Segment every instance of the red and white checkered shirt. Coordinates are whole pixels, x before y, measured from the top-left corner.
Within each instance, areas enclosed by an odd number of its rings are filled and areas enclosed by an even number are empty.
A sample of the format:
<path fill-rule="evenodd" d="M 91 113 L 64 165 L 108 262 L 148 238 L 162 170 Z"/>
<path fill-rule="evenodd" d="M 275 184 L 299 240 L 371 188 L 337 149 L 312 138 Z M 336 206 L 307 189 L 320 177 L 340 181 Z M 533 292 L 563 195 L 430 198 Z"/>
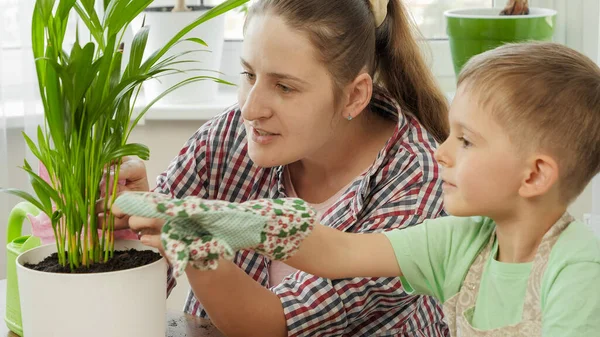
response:
<path fill-rule="evenodd" d="M 283 305 L 289 336 L 448 336 L 442 312 L 437 302 L 429 297 L 407 295 L 402 289 L 399 278 L 360 278 L 333 280 L 321 278 L 299 271 L 287 277 L 278 285 L 268 285 L 270 260 L 252 251 L 240 251 L 234 262 L 255 280 L 278 295 Z M 413 117 L 399 113 L 399 107 L 385 96 L 375 95 L 370 104 L 370 109 L 399 120 L 396 130 L 374 163 L 363 175 L 359 176 L 321 218 L 322 224 L 347 232 L 374 232 L 407 227 L 443 214 L 439 168 L 433 157 L 436 141 Z M 239 202 L 262 198 L 276 198 L 287 197 L 283 182 L 283 167 L 264 168 L 256 166 L 248 157 L 246 133 L 238 107 L 233 107 L 202 126 L 187 142 L 165 172 L 158 177 L 156 191 L 179 198 L 190 195 L 211 199 Z M 184 309 L 186 313 L 203 317 L 208 316 L 191 291 Z M 169 280 L 169 290 L 175 285 L 174 280 Z"/>

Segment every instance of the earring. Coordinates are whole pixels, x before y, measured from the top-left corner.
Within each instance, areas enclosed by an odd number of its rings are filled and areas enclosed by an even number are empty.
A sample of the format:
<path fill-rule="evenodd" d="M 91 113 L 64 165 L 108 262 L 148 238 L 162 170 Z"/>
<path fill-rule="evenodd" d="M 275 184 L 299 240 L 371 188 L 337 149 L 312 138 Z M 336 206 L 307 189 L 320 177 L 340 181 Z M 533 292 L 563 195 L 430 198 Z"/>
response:
<path fill-rule="evenodd" d="M 352 115 L 348 115 L 347 118 L 348 121 L 351 121 L 353 119 Z"/>

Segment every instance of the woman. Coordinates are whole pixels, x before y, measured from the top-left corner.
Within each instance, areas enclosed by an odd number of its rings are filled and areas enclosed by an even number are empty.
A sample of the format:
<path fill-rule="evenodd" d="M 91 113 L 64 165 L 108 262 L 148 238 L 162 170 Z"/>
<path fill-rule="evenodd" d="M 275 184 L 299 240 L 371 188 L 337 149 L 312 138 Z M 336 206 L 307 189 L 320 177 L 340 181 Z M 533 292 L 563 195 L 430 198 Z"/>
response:
<path fill-rule="evenodd" d="M 447 137 L 447 104 L 424 62 L 412 33 L 409 17 L 399 0 L 302 0 L 259 0 L 250 9 L 245 27 L 245 37 L 241 60 L 244 70 L 238 96 L 239 104 L 202 126 L 185 145 L 166 171 L 158 179 L 155 191 L 177 197 L 195 195 L 205 198 L 240 202 L 259 198 L 300 197 L 317 209 L 323 224 L 344 231 L 367 232 L 406 227 L 441 214 L 442 205 L 438 167 L 433 158 L 435 144 Z M 331 281 L 297 271 L 284 264 L 273 262 L 251 251 L 243 251 L 236 256 L 235 263 L 224 260 L 214 272 L 187 271 L 192 290 L 184 310 L 192 315 L 208 316 L 221 331 L 230 336 L 441 336 L 447 334 L 440 308 L 431 298 L 409 296 L 403 292 L 398 279 L 375 279 L 361 278 Z M 147 191 L 149 187 L 143 162 L 130 159 L 123 163 L 121 177 L 128 181 L 123 190 Z M 143 242 L 160 246 L 155 240 L 163 224 L 157 220 L 133 217 L 120 219 L 119 223 L 141 232 Z"/>

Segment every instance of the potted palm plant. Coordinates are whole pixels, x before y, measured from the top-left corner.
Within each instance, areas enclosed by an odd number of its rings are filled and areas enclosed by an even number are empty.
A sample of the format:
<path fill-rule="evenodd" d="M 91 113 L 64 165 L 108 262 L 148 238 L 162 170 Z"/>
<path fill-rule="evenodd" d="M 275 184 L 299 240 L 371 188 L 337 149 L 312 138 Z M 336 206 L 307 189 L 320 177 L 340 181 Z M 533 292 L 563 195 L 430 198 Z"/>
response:
<path fill-rule="evenodd" d="M 113 217 L 105 211 L 101 223 L 96 216 L 97 201 L 100 195 L 100 182 L 104 175 L 114 175 L 111 188 L 107 185 L 103 208 L 108 211 L 115 198 L 121 157 L 129 156 L 149 157 L 149 149 L 144 145 L 126 143 L 131 131 L 149 107 L 170 92 L 190 83 L 205 80 L 226 83 L 212 76 L 191 76 L 173 85 L 149 102 L 137 116 L 132 112 L 143 82 L 179 71 L 172 67 L 185 61 L 178 55 L 167 55 L 175 45 L 205 43 L 199 38 L 183 38 L 192 29 L 242 4 L 248 0 L 228 0 L 206 12 L 174 34 L 166 43 L 156 48 L 144 59 L 150 27 L 143 24 L 132 40 L 128 61 L 123 59 L 123 35 L 126 28 L 153 0 L 106 0 L 98 4 L 93 0 L 36 0 L 32 21 L 32 45 L 41 99 L 44 109 L 44 124 L 37 129 L 37 145 L 28 135 L 23 134 L 30 149 L 47 171 L 48 181 L 39 176 L 26 160 L 22 168 L 28 173 L 35 196 L 16 189 L 1 190 L 23 198 L 50 217 L 56 243 L 35 248 L 20 254 L 16 260 L 23 330 L 14 332 L 28 337 L 59 336 L 163 337 L 165 332 L 166 286 L 166 262 L 155 252 L 149 252 L 136 241 L 114 241 Z M 65 42 L 66 27 L 71 13 L 76 13 L 89 31 L 91 41 L 82 45 L 77 37 L 72 47 Z"/>
<path fill-rule="evenodd" d="M 488 8 L 458 9 L 451 10 L 444 12 L 447 22 L 447 30 L 455 72 L 457 76 L 463 66 L 471 57 L 487 50 L 495 48 L 505 43 L 526 41 L 530 40 L 551 41 L 553 36 L 554 30 L 556 11 L 551 9 L 541 8 L 530 8 L 527 0 L 508 0 L 504 9 Z"/>
<path fill-rule="evenodd" d="M 195 72 L 218 71 L 220 67 L 224 42 L 225 16 L 220 16 L 190 31 L 187 36 L 191 38 L 200 37 L 210 48 L 210 52 L 204 51 L 190 52 L 189 45 L 181 44 L 171 49 L 171 54 L 188 53 L 187 59 L 196 61 L 192 63 L 180 63 L 175 66 L 181 73 L 164 77 L 159 80 L 149 80 L 144 85 L 144 94 L 146 99 L 153 99 L 168 88 L 184 79 L 187 73 Z M 147 25 L 152 27 L 153 31 L 148 40 L 149 51 L 158 46 L 164 45 L 172 35 L 214 7 L 211 2 L 203 0 L 188 1 L 182 0 L 155 0 L 152 5 L 145 9 L 143 16 L 138 17 L 138 21 L 144 19 Z M 203 81 L 194 83 L 168 95 L 161 100 L 161 104 L 177 105 L 183 102 L 187 104 L 194 104 L 211 101 L 217 95 L 218 87 L 216 83 L 211 81 Z"/>

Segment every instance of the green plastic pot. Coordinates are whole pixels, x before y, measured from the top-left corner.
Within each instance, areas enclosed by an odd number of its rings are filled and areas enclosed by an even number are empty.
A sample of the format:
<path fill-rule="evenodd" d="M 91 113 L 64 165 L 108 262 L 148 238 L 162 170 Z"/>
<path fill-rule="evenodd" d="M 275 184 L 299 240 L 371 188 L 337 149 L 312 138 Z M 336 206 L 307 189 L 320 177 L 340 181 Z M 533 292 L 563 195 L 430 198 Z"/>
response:
<path fill-rule="evenodd" d="M 444 15 L 447 23 L 447 29 L 455 73 L 457 77 L 465 63 L 473 56 L 507 43 L 529 41 L 533 40 L 542 41 L 551 41 L 554 33 L 555 19 L 557 12 L 551 9 L 537 8 L 530 8 L 529 15 L 499 16 L 501 9 L 495 8 L 472 8 L 470 9 L 458 9 L 446 11 Z"/>

